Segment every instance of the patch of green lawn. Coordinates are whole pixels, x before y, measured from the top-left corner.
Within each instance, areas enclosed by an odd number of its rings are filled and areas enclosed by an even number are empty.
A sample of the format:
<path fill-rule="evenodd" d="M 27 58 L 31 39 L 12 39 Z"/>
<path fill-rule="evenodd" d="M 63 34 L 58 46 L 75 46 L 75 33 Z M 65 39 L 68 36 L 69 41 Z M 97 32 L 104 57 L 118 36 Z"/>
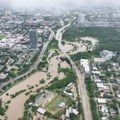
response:
<path fill-rule="evenodd" d="M 46 106 L 46 110 L 47 110 L 53 114 L 55 114 L 57 111 L 59 107 L 59 104 L 62 102 L 64 102 L 64 99 L 62 97 L 58 96 L 57 96 Z"/>

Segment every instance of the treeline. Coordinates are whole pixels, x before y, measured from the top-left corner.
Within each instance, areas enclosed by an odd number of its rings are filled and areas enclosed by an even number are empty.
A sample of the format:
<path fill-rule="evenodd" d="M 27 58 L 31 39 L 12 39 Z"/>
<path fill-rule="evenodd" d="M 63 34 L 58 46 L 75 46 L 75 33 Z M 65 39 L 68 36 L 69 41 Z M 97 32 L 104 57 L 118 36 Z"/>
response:
<path fill-rule="evenodd" d="M 81 37 L 90 36 L 98 39 L 99 41 L 99 47 L 97 49 L 100 51 L 105 49 L 113 51 L 120 51 L 120 29 L 115 28 L 111 28 L 95 27 L 84 27 L 86 28 L 82 27 L 84 28 L 72 27 L 74 26 L 71 27 L 65 31 L 65 33 L 63 35 L 63 39 L 67 40 L 68 41 L 75 41 L 76 38 Z"/>
<path fill-rule="evenodd" d="M 88 94 L 90 98 L 94 98 L 95 97 L 94 90 L 94 85 L 93 80 L 92 82 L 90 78 L 86 78 L 85 80 L 86 88 L 88 92 Z"/>
<path fill-rule="evenodd" d="M 5 109 L 3 108 L 2 103 L 0 103 L 0 114 L 2 116 L 5 115 Z M 1 102 L 1 101 L 0 101 Z"/>
<path fill-rule="evenodd" d="M 89 103 L 90 101 L 92 115 L 93 119 L 94 120 L 99 120 L 99 115 L 97 111 L 96 103 L 94 99 L 95 95 L 94 90 L 95 92 L 94 84 L 92 80 L 90 79 L 92 78 L 86 77 L 85 80 L 86 88 L 88 92 L 88 96 L 90 97 Z"/>

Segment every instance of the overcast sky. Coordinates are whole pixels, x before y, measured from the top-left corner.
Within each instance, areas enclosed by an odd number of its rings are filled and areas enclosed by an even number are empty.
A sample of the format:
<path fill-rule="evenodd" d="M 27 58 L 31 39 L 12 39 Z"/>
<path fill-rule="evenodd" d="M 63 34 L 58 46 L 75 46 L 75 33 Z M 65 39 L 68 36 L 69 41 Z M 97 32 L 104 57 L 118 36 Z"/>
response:
<path fill-rule="evenodd" d="M 66 6 L 64 5 L 68 6 L 70 5 L 79 6 L 88 6 L 95 5 L 93 6 L 97 5 L 96 6 L 100 4 L 114 4 L 112 3 L 116 4 L 120 4 L 120 0 L 0 0 L 0 4 L 6 4 L 12 7 L 17 8 L 38 8 L 42 6 L 47 7 L 52 7 L 50 6 L 55 7 Z"/>

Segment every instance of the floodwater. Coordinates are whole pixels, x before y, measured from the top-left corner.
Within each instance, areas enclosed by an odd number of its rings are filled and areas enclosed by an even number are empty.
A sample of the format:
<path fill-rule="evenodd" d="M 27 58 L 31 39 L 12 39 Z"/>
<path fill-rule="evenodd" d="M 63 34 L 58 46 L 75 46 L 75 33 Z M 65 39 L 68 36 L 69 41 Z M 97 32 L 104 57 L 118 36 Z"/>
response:
<path fill-rule="evenodd" d="M 90 41 L 92 44 L 92 49 L 91 47 L 92 51 L 96 45 L 98 42 L 99 41 L 95 38 L 91 37 L 81 37 L 81 40 L 88 41 Z"/>
<path fill-rule="evenodd" d="M 22 82 L 16 85 L 10 89 L 1 96 L 0 95 L 0 99 L 1 97 L 3 101 L 7 101 L 10 100 L 11 96 L 10 98 L 10 95 L 20 91 L 20 90 L 27 89 L 29 88 L 27 87 L 28 85 L 31 86 L 35 86 L 35 85 L 40 83 L 38 82 L 42 79 L 46 79 L 46 73 L 42 72 L 37 72 L 35 73 L 29 77 L 27 78 Z M 9 93 L 9 96 L 6 95 L 6 93 Z"/>
<path fill-rule="evenodd" d="M 14 86 L 6 92 L 1 96 L 0 95 L 0 99 L 1 97 L 4 103 L 5 101 L 5 103 L 10 100 L 12 102 L 8 105 L 9 107 L 7 111 L 6 110 L 6 115 L 8 118 L 8 120 L 16 120 L 21 117 L 23 116 L 24 108 L 24 104 L 27 100 L 29 98 L 30 94 L 35 93 L 36 89 L 43 87 L 49 84 L 54 78 L 58 76 L 60 78 L 58 79 L 63 79 L 65 76 L 63 72 L 62 74 L 62 72 L 58 74 L 58 64 L 60 64 L 60 66 L 64 68 L 69 67 L 70 67 L 66 62 L 62 62 L 60 59 L 61 56 L 59 55 L 52 57 L 48 60 L 49 65 L 48 70 L 47 72 L 37 72 L 30 76 L 20 83 Z M 23 89 L 27 90 L 23 93 L 22 93 L 14 98 L 12 100 L 10 96 L 10 95 L 20 91 L 21 90 L 25 90 Z M 34 86 L 34 88 L 30 90 L 32 90 L 32 92 L 27 96 L 26 97 L 25 93 L 31 91 L 28 89 L 32 86 Z M 39 81 L 42 79 L 46 80 L 44 84 L 40 84 Z M 48 73 L 50 73 L 51 77 L 48 81 L 47 74 Z M 55 52 L 51 51 L 49 57 Z M 39 85 L 39 87 L 36 87 L 36 85 Z M 9 96 L 5 95 L 8 94 L 9 94 Z M 1 116 L 0 119 L 2 119 Z"/>
<path fill-rule="evenodd" d="M 64 42 L 67 44 L 63 45 L 59 43 L 59 48 L 62 52 L 71 54 L 75 54 L 79 52 L 83 52 L 87 51 L 87 46 L 83 43 L 81 41 L 79 42 Z M 85 41 L 89 41 L 93 44 L 92 45 L 90 49 L 91 50 L 93 50 L 96 46 L 98 42 L 98 40 L 94 38 L 90 37 L 81 37 L 81 40 Z"/>
<path fill-rule="evenodd" d="M 8 118 L 8 120 L 16 120 L 21 117 L 23 116 L 24 106 L 24 104 L 29 97 L 29 95 L 27 96 L 26 97 L 25 92 L 19 95 L 13 99 L 11 99 L 10 95 L 20 91 L 21 90 L 26 89 L 26 92 L 30 91 L 28 90 L 28 86 L 31 87 L 29 86 L 34 86 L 33 92 L 34 91 L 38 88 L 36 87 L 35 89 L 35 85 L 37 84 L 39 85 L 39 81 L 42 79 L 46 79 L 47 78 L 46 73 L 42 72 L 37 72 L 35 73 L 29 77 L 27 78 L 22 82 L 16 85 L 10 89 L 0 97 L 0 99 L 1 97 L 3 101 L 6 102 L 10 100 L 12 102 L 9 105 L 9 107 L 6 113 L 6 114 Z M 9 93 L 9 96 L 6 95 L 6 93 Z M 44 86 L 43 85 L 38 86 L 40 87 Z"/>
<path fill-rule="evenodd" d="M 60 45 L 60 47 L 61 51 L 68 52 L 73 49 L 75 48 L 71 45 L 67 44 L 63 45 Z"/>
<path fill-rule="evenodd" d="M 57 33 L 56 37 L 59 42 L 59 44 L 58 44 L 60 49 L 63 53 L 63 54 L 58 55 L 50 58 L 51 59 L 48 59 L 49 66 L 48 67 L 48 71 L 46 72 L 37 72 L 30 76 L 20 83 L 16 85 L 10 89 L 1 96 L 0 97 L 5 103 L 10 100 L 11 102 L 7 111 L 6 114 L 8 118 L 8 120 L 16 120 L 21 117 L 23 116 L 24 108 L 24 104 L 29 97 L 31 95 L 26 96 L 25 93 L 31 90 L 28 90 L 28 85 L 29 87 L 34 86 L 31 93 L 30 94 L 34 93 L 38 87 L 36 87 L 36 84 L 39 85 L 39 88 L 43 87 L 47 85 L 57 76 L 61 79 L 65 77 L 64 73 L 59 73 L 58 75 L 58 64 L 60 64 L 60 67 L 65 68 L 70 67 L 66 62 L 62 62 L 59 58 L 63 55 L 64 55 L 64 53 L 71 52 L 71 54 L 76 53 L 82 51 L 80 52 L 86 51 L 86 46 L 84 45 L 80 42 L 71 42 L 67 43 L 64 45 L 61 44 L 62 38 L 62 33 L 64 29 L 65 28 L 69 26 L 70 24 L 67 25 L 57 31 Z M 85 40 L 87 40 L 91 42 L 93 47 L 95 46 L 98 41 L 96 39 L 89 37 L 83 37 L 80 39 Z M 20 91 L 20 90 L 24 90 L 25 88 L 26 92 L 22 93 L 13 99 L 11 99 L 10 95 Z M 39 81 L 42 79 L 46 80 L 44 84 L 40 84 Z M 47 79 L 47 73 L 50 73 L 51 77 L 48 81 Z M 54 51 L 50 51 L 50 54 L 48 58 L 54 53 Z M 9 96 L 5 95 L 8 94 L 9 94 Z M 0 118 L 1 120 L 1 116 Z"/>

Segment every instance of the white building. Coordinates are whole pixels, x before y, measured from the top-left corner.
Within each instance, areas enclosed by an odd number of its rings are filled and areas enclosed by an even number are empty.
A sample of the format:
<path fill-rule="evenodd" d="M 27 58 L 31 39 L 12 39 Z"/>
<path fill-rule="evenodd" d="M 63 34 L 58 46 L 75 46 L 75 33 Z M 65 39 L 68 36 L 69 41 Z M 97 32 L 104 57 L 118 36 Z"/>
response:
<path fill-rule="evenodd" d="M 46 113 L 46 110 L 40 107 L 39 108 L 37 111 L 39 113 L 43 115 Z"/>
<path fill-rule="evenodd" d="M 80 60 L 80 64 L 84 69 L 85 73 L 88 73 L 86 74 L 90 73 L 90 68 L 88 59 L 82 59 Z"/>
<path fill-rule="evenodd" d="M 112 51 L 104 50 L 100 53 L 100 54 L 102 58 L 106 59 L 104 60 L 109 60 L 115 55 Z"/>
<path fill-rule="evenodd" d="M 106 61 L 105 58 L 94 58 L 94 62 L 96 63 L 100 63 L 100 64 L 105 62 Z"/>
<path fill-rule="evenodd" d="M 66 104 L 63 102 L 62 101 L 59 105 L 60 108 L 64 108 Z"/>
<path fill-rule="evenodd" d="M 98 98 L 98 104 L 106 104 L 107 103 L 106 99 L 102 98 Z"/>

